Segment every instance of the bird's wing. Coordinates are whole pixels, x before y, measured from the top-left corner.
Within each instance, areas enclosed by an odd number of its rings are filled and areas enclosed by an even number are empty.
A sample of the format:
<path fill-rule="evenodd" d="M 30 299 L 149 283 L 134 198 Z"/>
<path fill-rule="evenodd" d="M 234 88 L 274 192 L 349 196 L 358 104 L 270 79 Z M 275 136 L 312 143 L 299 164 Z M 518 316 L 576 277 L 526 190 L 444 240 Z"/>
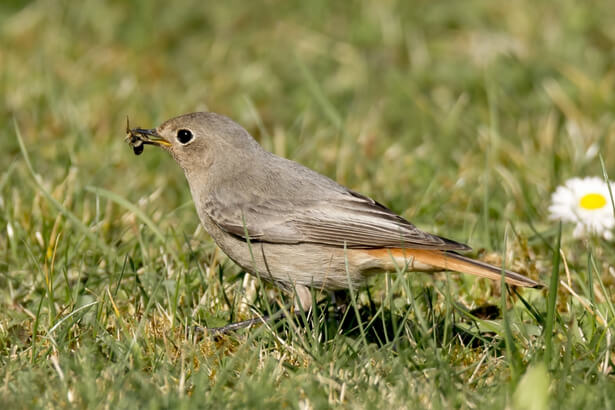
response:
<path fill-rule="evenodd" d="M 290 244 L 299 243 L 314 243 L 331 246 L 353 248 L 391 248 L 395 247 L 421 249 L 432 249 L 465 251 L 471 249 L 466 245 L 421 231 L 412 224 L 372 199 L 349 190 L 324 200 L 320 199 L 293 198 L 289 199 L 278 198 L 243 200 L 237 198 L 233 200 L 224 200 L 215 194 L 210 196 L 205 203 L 205 210 L 208 215 L 221 229 L 235 236 L 253 241 Z"/>

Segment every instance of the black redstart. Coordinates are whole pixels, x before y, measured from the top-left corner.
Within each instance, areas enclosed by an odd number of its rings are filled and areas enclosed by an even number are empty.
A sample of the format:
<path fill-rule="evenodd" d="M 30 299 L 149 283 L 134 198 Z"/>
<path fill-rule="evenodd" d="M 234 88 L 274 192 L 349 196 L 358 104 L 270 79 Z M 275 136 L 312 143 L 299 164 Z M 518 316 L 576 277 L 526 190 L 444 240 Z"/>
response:
<path fill-rule="evenodd" d="M 225 116 L 209 112 L 196 112 L 172 118 L 155 129 L 129 129 L 127 139 L 137 155 L 143 151 L 144 144 L 157 145 L 170 153 L 185 173 L 201 223 L 217 244 L 231 259 L 248 272 L 256 274 L 288 290 L 294 290 L 303 309 L 310 309 L 312 300 L 309 288 L 329 290 L 343 289 L 360 285 L 371 273 L 402 269 L 409 271 L 457 271 L 496 280 L 504 273 L 507 284 L 527 287 L 542 287 L 539 283 L 520 274 L 465 257 L 457 253 L 470 250 L 467 245 L 421 231 L 408 221 L 372 199 L 351 190 L 316 172 L 297 163 L 265 151 L 244 128 Z"/>

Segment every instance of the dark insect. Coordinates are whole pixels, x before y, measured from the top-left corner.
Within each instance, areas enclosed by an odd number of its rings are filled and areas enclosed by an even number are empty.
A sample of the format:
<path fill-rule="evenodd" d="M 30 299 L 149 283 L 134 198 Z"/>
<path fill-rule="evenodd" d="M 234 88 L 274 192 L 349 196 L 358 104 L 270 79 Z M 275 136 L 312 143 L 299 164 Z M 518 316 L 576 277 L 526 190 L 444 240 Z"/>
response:
<path fill-rule="evenodd" d="M 144 145 L 143 141 L 138 134 L 133 133 L 129 125 L 129 120 L 127 116 L 126 131 L 127 135 L 125 139 L 132 148 L 135 155 L 141 155 L 144 149 Z"/>
<path fill-rule="evenodd" d="M 144 146 L 141 140 L 137 140 L 137 142 L 133 144 L 131 143 L 135 155 L 139 155 L 143 152 L 144 148 Z"/>

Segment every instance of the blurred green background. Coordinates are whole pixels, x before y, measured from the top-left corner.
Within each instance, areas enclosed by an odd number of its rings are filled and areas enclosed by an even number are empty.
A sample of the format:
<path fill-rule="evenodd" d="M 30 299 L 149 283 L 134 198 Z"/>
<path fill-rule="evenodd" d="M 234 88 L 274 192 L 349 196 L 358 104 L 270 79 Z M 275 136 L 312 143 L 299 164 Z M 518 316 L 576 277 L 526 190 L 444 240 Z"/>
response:
<path fill-rule="evenodd" d="M 607 174 L 615 176 L 615 24 L 615 8 L 610 1 L 323 1 L 82 1 L 45 0 L 0 2 L 0 361 L 0 396 L 7 405 L 22 407 L 109 407 L 197 405 L 315 407 L 461 407 L 523 405 L 522 397 L 549 398 L 553 406 L 612 406 L 613 366 L 613 246 L 600 240 L 576 241 L 564 225 L 562 247 L 577 296 L 561 290 L 553 342 L 545 337 L 541 323 L 517 297 L 507 299 L 513 311 L 511 332 L 502 315 L 493 342 L 483 341 L 479 350 L 449 335 L 464 324 L 454 313 L 454 300 L 469 308 L 502 302 L 498 286 L 464 277 L 436 283 L 427 275 L 411 276 L 426 317 L 446 322 L 444 336 L 424 326 L 426 340 L 375 347 L 353 333 L 306 342 L 314 330 L 286 329 L 292 336 L 245 332 L 216 342 L 189 343 L 185 334 L 192 324 L 251 316 L 226 299 L 238 300 L 253 283 L 219 253 L 199 226 L 181 170 L 162 152 L 148 148 L 136 158 L 123 140 L 127 115 L 133 126 L 154 127 L 172 116 L 205 109 L 227 115 L 243 125 L 266 149 L 304 164 L 382 202 L 426 230 L 470 243 L 476 255 L 500 264 L 503 256 L 513 267 L 548 284 L 558 226 L 548 219 L 549 194 L 569 177 L 603 175 L 598 155 L 603 156 Z M 398 274 L 393 291 L 380 279 L 374 279 L 374 293 L 395 299 L 402 317 L 411 305 Z M 523 293 L 536 311 L 546 313 L 546 292 Z M 281 297 L 270 288 L 247 301 L 262 307 L 262 299 Z M 545 368 L 536 365 L 552 342 L 555 354 Z M 32 176 L 17 137 L 19 131 L 36 177 Z M 547 383 L 537 391 L 524 374 Z M 418 306 L 408 318 L 421 322 Z"/>

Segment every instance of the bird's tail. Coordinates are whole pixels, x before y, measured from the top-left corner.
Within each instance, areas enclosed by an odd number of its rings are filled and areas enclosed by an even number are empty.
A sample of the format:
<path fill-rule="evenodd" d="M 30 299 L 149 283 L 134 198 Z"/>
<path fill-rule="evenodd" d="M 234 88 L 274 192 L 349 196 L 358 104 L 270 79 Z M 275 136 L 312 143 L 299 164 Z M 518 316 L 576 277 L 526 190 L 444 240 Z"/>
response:
<path fill-rule="evenodd" d="M 497 281 L 501 280 L 503 273 L 506 283 L 517 286 L 536 288 L 541 288 L 543 285 L 518 273 L 503 269 L 481 261 L 471 259 L 451 251 L 401 248 L 379 248 L 377 249 L 364 249 L 350 250 L 349 257 L 358 265 L 363 266 L 365 270 L 383 270 L 390 271 L 405 267 L 408 271 L 422 271 L 427 272 L 444 270 L 461 272 Z"/>
<path fill-rule="evenodd" d="M 456 271 L 494 280 L 501 280 L 503 272 L 506 283 L 517 286 L 536 288 L 541 288 L 543 285 L 535 281 L 520 274 L 494 266 L 484 262 L 471 259 L 453 252 L 447 251 L 417 250 L 415 249 L 403 249 L 406 259 L 411 258 L 418 262 L 436 267 L 445 270 Z"/>

